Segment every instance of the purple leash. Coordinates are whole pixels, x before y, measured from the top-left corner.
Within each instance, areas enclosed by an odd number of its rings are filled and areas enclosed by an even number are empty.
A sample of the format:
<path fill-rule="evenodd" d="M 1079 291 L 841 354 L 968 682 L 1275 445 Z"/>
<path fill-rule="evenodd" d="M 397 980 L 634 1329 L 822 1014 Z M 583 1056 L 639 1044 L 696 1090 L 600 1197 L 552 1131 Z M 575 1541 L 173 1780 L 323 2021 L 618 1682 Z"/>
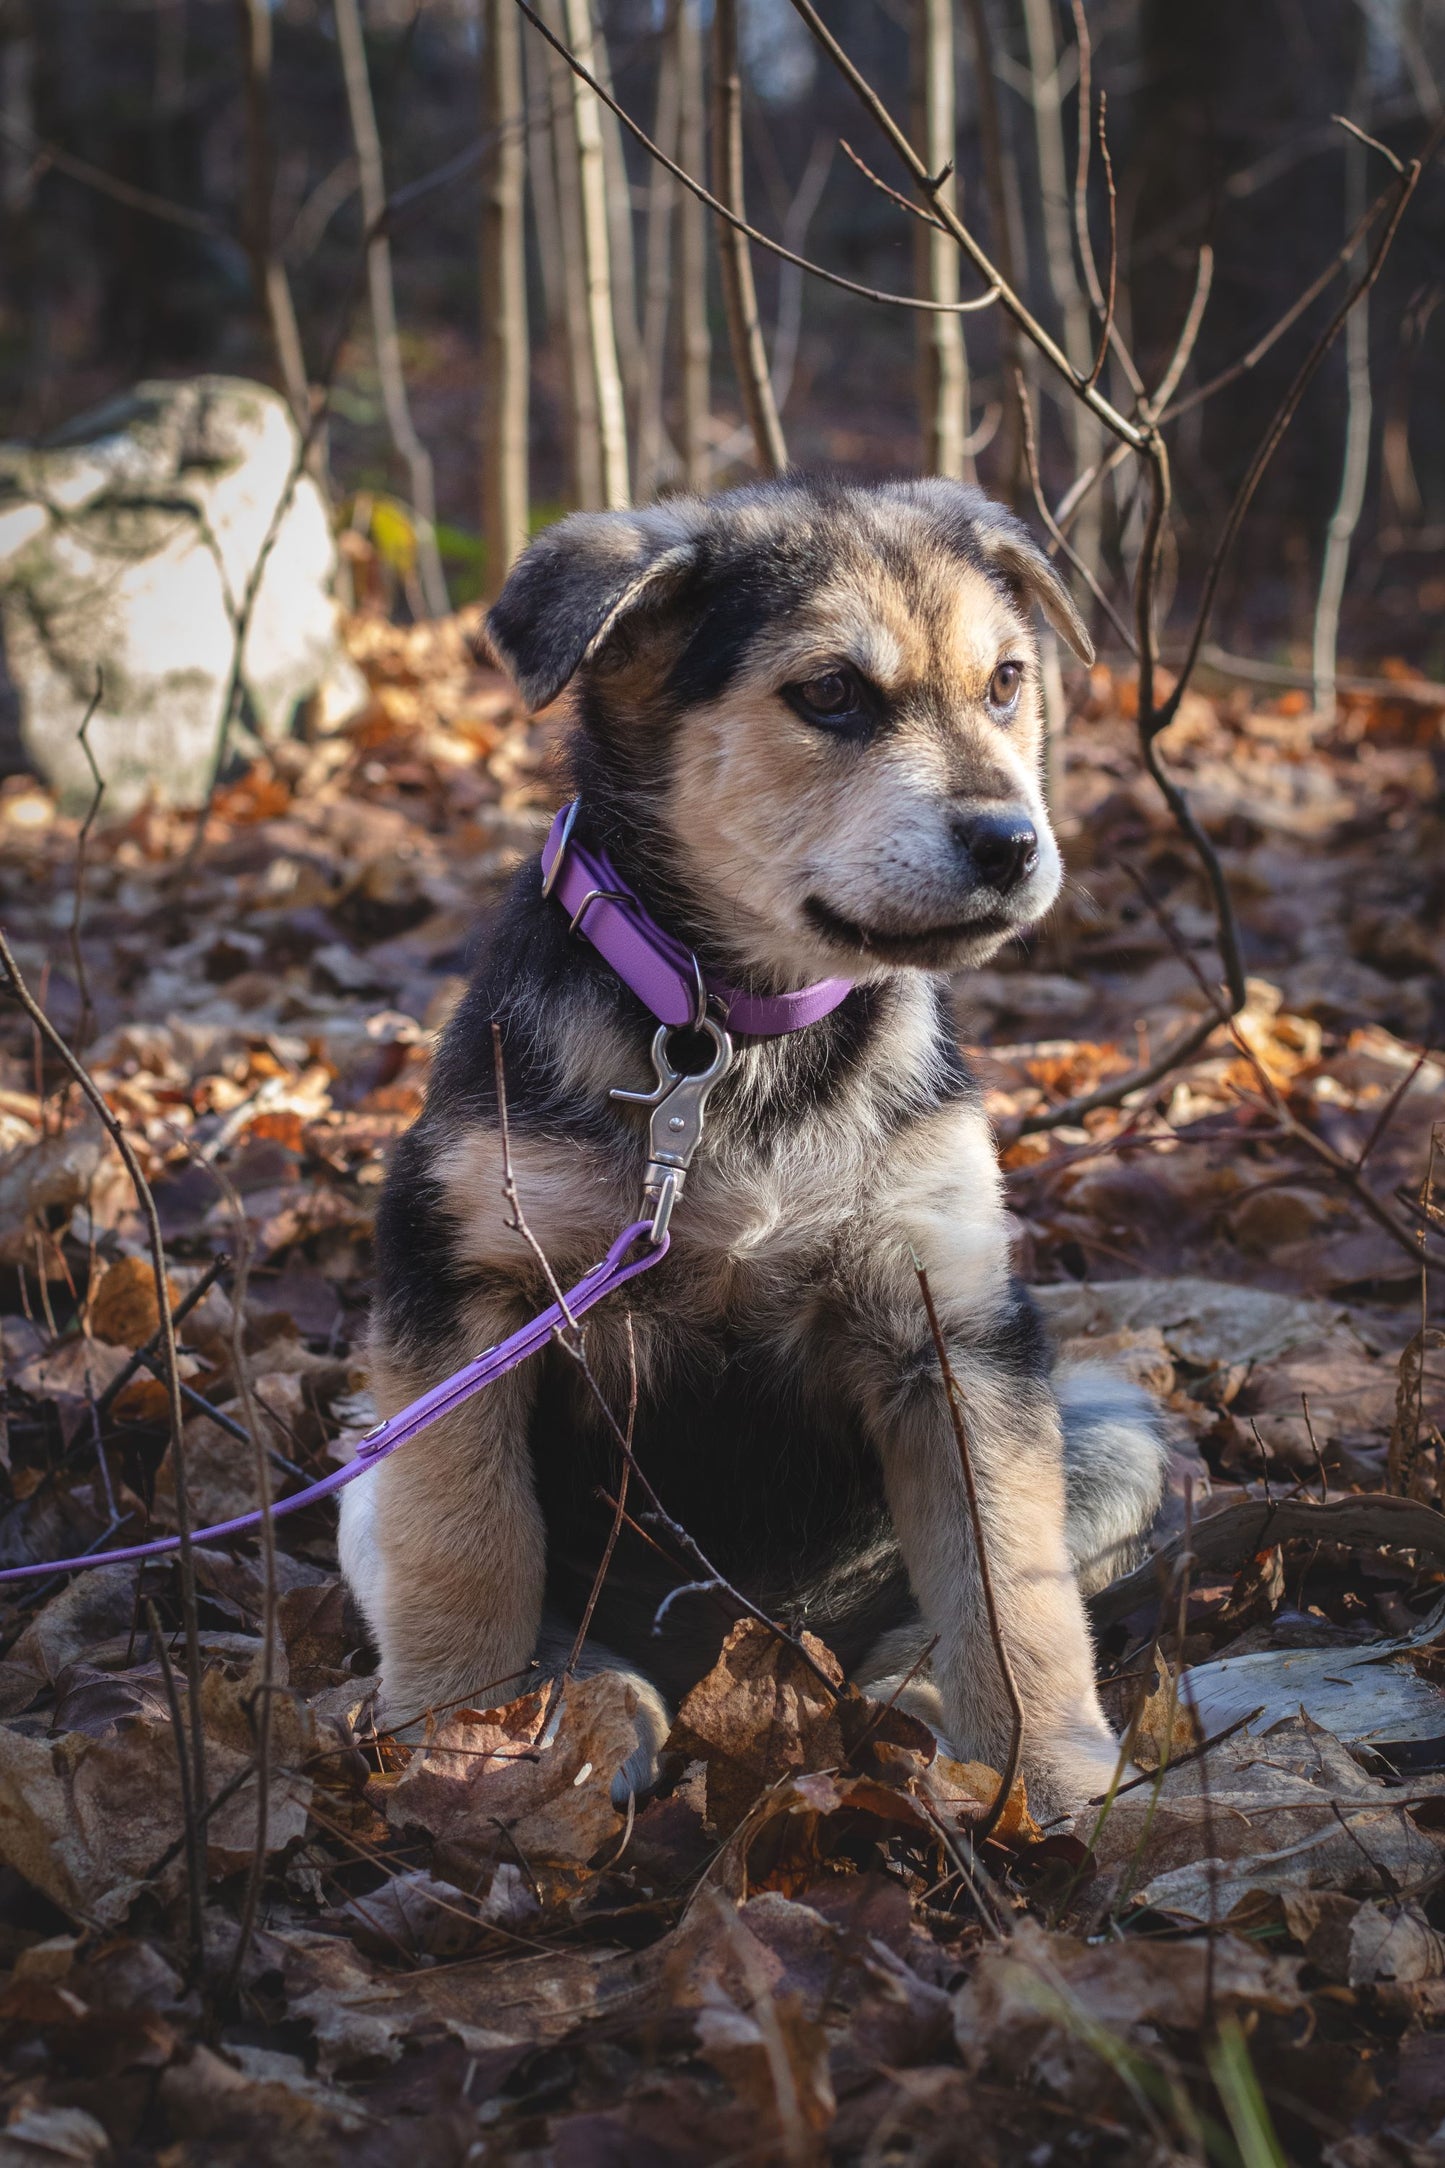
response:
<path fill-rule="evenodd" d="M 668 1247 L 667 1235 L 653 1243 L 649 1220 L 632 1223 L 614 1242 L 604 1258 L 565 1296 L 565 1306 L 555 1303 L 499 1345 L 487 1351 L 366 1434 L 351 1462 L 270 1508 L 275 1520 L 299 1511 L 340 1490 L 435 1422 L 538 1352 L 554 1334 L 618 1288 L 660 1262 Z M 173 1553 L 180 1548 L 180 1537 L 170 1536 L 134 1546 L 12 1568 L 0 1572 L 0 1584 L 104 1565 L 142 1561 Z M 192 1533 L 191 1543 L 202 1544 L 258 1528 L 264 1517 L 259 1509 Z M 642 1238 L 650 1238 L 641 1255 L 628 1262 L 627 1252 Z"/>
<path fill-rule="evenodd" d="M 658 1083 L 651 1093 L 617 1089 L 610 1096 L 652 1109 L 642 1203 L 649 1216 L 632 1222 L 565 1298 L 364 1435 L 351 1462 L 271 1507 L 274 1520 L 296 1513 L 337 1492 L 438 1420 L 537 1353 L 563 1326 L 660 1261 L 668 1249 L 667 1223 L 701 1136 L 706 1095 L 732 1062 L 731 1035 L 775 1036 L 801 1029 L 832 1012 L 851 990 L 851 981 L 834 978 L 779 996 L 753 996 L 706 977 L 696 957 L 655 922 L 603 852 L 586 849 L 571 837 L 581 801 L 574 801 L 557 815 L 542 852 L 542 892 L 566 909 L 573 932 L 586 938 L 659 1020 L 652 1053 Z M 125 1548 L 0 1570 L 0 1584 L 170 1555 L 181 1547 L 174 1535 Z M 716 1047 L 711 1067 L 697 1075 L 676 1071 L 666 1055 L 668 1032 L 686 1026 L 708 1033 Z M 208 1543 L 257 1529 L 265 1516 L 258 1510 L 191 1533 L 192 1544 Z M 713 1002 L 724 1010 L 726 1029 L 710 1015 Z M 628 1253 L 644 1237 L 648 1246 L 628 1262 Z"/>

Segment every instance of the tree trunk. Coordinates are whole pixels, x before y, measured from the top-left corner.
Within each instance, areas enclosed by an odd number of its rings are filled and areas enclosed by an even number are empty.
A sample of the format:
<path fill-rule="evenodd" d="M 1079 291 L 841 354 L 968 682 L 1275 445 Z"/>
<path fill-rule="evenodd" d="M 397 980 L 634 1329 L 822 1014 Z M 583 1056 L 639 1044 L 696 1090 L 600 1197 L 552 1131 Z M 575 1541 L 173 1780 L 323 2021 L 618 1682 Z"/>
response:
<path fill-rule="evenodd" d="M 247 190 L 245 234 L 256 302 L 265 314 L 281 385 L 299 430 L 306 432 L 311 420 L 310 391 L 299 328 L 287 275 L 272 242 L 272 206 L 275 170 L 270 101 L 272 49 L 272 19 L 267 0 L 234 0 L 244 59 Z"/>
<path fill-rule="evenodd" d="M 636 466 L 636 497 L 641 504 L 652 500 L 666 465 L 676 457 L 666 443 L 663 404 L 669 310 L 672 225 L 678 186 L 664 167 L 654 164 L 649 181 L 645 239 L 645 285 L 642 342 L 642 378 L 638 415 Z M 667 155 L 678 158 L 679 88 L 678 29 L 683 0 L 673 0 L 659 50 L 654 139 Z"/>
<path fill-rule="evenodd" d="M 626 415 L 614 324 L 608 227 L 606 174 L 597 97 L 579 77 L 572 75 L 572 108 L 578 164 L 583 257 L 587 305 L 586 324 L 596 401 L 603 501 L 608 508 L 624 508 L 629 501 Z M 589 0 L 565 0 L 568 46 L 582 66 L 595 73 L 595 48 Z"/>
<path fill-rule="evenodd" d="M 635 432 L 643 393 L 644 367 L 642 336 L 639 328 L 635 246 L 631 189 L 621 125 L 616 115 L 600 101 L 597 107 L 604 163 L 614 331 L 629 420 Z M 607 45 L 600 23 L 594 26 L 594 70 L 597 79 L 609 92 L 613 89 Z"/>
<path fill-rule="evenodd" d="M 953 479 L 972 478 L 973 462 L 968 449 L 968 370 L 961 317 L 954 315 L 920 313 L 917 318 L 921 428 L 924 471 Z M 933 176 L 954 163 L 956 152 L 956 91 L 953 0 L 915 0 L 911 50 L 915 140 Z M 935 227 L 915 224 L 915 261 L 920 290 L 935 302 L 956 303 L 960 296 L 959 251 L 951 236 Z M 938 192 L 940 200 L 954 206 L 957 198 L 953 175 Z"/>
<path fill-rule="evenodd" d="M 524 239 L 525 114 L 521 70 L 521 20 L 512 0 L 486 0 L 482 133 L 491 142 L 483 168 L 480 275 L 483 353 L 483 532 L 486 549 L 485 599 L 494 599 L 528 535 L 528 398 L 529 376 Z"/>
<path fill-rule="evenodd" d="M 984 188 L 988 205 L 991 254 L 1009 286 L 1020 294 L 1026 289 L 1019 274 L 1023 253 L 1019 238 L 1017 174 L 1012 167 L 1000 113 L 987 0 L 966 0 L 970 23 Z M 1021 416 L 1013 390 L 1022 361 L 1022 344 L 1017 324 L 1001 309 L 995 314 L 1004 381 L 1003 405 L 997 487 L 1009 503 L 1018 506 L 1024 491 L 1024 440 Z"/>
<path fill-rule="evenodd" d="M 1313 632 L 1312 655 L 1313 705 L 1316 713 L 1333 718 L 1336 712 L 1339 617 L 1346 583 L 1351 546 L 1363 507 L 1369 470 L 1372 426 L 1372 395 L 1369 346 L 1369 294 L 1362 294 L 1352 309 L 1345 326 L 1347 413 L 1339 497 L 1327 531 Z M 1362 216 L 1365 198 L 1365 147 L 1353 137 L 1346 144 L 1345 228 L 1347 233 Z M 1352 261 L 1350 277 L 1358 275 L 1359 256 Z"/>
<path fill-rule="evenodd" d="M 1088 304 L 1075 270 L 1070 209 L 1071 200 L 1058 73 L 1058 54 L 1051 0 L 1022 0 L 1028 50 L 1047 275 L 1060 322 L 1064 349 L 1074 370 L 1087 375 L 1093 359 Z M 1102 453 L 1102 428 L 1080 400 L 1067 402 L 1075 479 L 1094 463 Z M 1097 574 L 1100 548 L 1100 493 L 1094 489 L 1085 500 L 1073 532 L 1073 544 L 1083 562 Z"/>
<path fill-rule="evenodd" d="M 704 493 L 711 487 L 710 400 L 711 348 L 707 299 L 708 279 L 705 208 L 690 191 L 682 191 L 679 207 L 678 290 L 682 355 L 681 451 L 686 487 Z M 702 45 L 694 0 L 679 0 L 676 29 L 679 88 L 679 162 L 689 174 L 700 179 L 705 170 L 705 132 Z"/>
<path fill-rule="evenodd" d="M 566 305 L 563 254 L 551 120 L 550 51 L 536 35 L 522 36 L 527 105 L 526 147 L 534 229 L 548 339 L 554 338 L 562 328 Z"/>
<path fill-rule="evenodd" d="M 787 454 L 773 394 L 760 324 L 748 240 L 737 228 L 719 219 L 717 225 L 724 299 L 735 373 L 747 423 L 752 431 L 759 464 L 766 474 L 777 474 L 787 467 Z M 714 0 L 713 161 L 713 193 L 739 217 L 744 215 L 741 90 L 738 66 L 736 0 Z"/>
<path fill-rule="evenodd" d="M 386 204 L 383 162 L 371 92 L 358 0 L 335 0 L 335 19 L 358 169 L 363 217 L 368 238 L 367 257 L 369 296 L 378 371 L 389 431 L 396 452 L 406 466 L 417 541 L 417 577 L 424 606 L 434 616 L 447 613 L 449 602 L 436 539 L 434 478 L 431 459 L 413 424 L 401 359 L 389 241 L 381 226 Z"/>
<path fill-rule="evenodd" d="M 587 321 L 588 304 L 583 240 L 578 146 L 573 119 L 572 75 L 565 62 L 548 47 L 549 112 L 563 295 L 562 326 L 565 337 L 570 395 L 572 476 L 574 500 L 581 509 L 600 509 L 604 501 L 596 390 Z M 538 12 L 554 35 L 567 41 L 562 0 L 538 0 Z"/>

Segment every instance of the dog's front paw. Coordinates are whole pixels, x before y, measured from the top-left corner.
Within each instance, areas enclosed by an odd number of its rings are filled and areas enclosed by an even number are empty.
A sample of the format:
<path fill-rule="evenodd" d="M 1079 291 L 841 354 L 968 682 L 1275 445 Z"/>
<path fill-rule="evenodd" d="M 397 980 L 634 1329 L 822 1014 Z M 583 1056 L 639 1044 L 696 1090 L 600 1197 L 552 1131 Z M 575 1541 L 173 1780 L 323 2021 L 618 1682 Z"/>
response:
<path fill-rule="evenodd" d="M 1131 1765 L 1121 1761 L 1119 1745 L 1107 1732 L 1100 1733 L 1090 1727 L 1086 1733 L 1066 1735 L 1041 1744 L 1034 1758 L 1038 1776 L 1030 1785 L 1031 1805 L 1036 1792 L 1059 1815 L 1074 1813 L 1105 1797 L 1116 1782 L 1128 1780 Z"/>

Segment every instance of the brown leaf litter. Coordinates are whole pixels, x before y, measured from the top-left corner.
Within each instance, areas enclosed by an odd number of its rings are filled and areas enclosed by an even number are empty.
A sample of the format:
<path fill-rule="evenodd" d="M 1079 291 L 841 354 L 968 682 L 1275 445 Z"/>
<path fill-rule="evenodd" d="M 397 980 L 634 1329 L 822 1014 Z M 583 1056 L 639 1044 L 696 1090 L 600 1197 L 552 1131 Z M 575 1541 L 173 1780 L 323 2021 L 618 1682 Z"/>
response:
<path fill-rule="evenodd" d="M 615 1673 L 546 1681 L 506 1706 L 441 1709 L 406 1740 L 374 1731 L 372 1655 L 337 1575 L 329 1514 L 279 1523 L 273 1596 L 255 1545 L 196 1556 L 203 1783 L 199 1920 L 188 1902 L 180 1747 L 191 1733 L 176 1569 L 119 1567 L 10 1592 L 0 1646 L 0 2162 L 372 2164 L 810 2164 L 1270 2162 L 1400 2168 L 1438 2158 L 1445 2125 L 1445 1552 L 1440 1309 L 1412 1231 L 1440 1219 L 1430 1140 L 1444 1115 L 1439 714 L 1355 700 L 1332 732 L 1283 703 L 1191 694 L 1167 742 L 1238 897 L 1252 978 L 1239 1026 L 1126 1107 L 1027 1129 L 1192 1026 L 1216 971 L 1206 896 L 1134 760 L 1129 683 L 1098 667 L 1069 740 L 1061 831 L 1073 878 L 1052 924 L 955 993 L 1005 1155 L 1018 1255 L 1066 1361 L 1110 1360 L 1165 1402 L 1177 1447 L 1163 1568 L 1095 1601 L 1103 1691 L 1138 1755 L 1114 1796 L 1040 1827 L 1019 1784 L 981 1847 L 998 1773 L 953 1760 L 915 1717 L 857 1694 L 823 1644 L 744 1619 L 678 1710 L 656 1793 L 614 1806 L 611 1785 L 638 1738 L 631 1688 Z M 193 874 L 177 886 L 189 819 L 155 807 L 94 831 L 80 910 L 84 989 L 71 952 L 77 833 L 28 779 L 0 785 L 0 910 L 23 967 L 62 1031 L 95 1013 L 85 1057 L 155 1187 L 179 1332 L 192 1508 L 205 1520 L 255 1499 L 254 1418 L 278 1494 L 339 1464 L 372 1421 L 363 1336 L 382 1155 L 423 1104 L 431 1047 L 509 872 L 537 847 L 559 793 L 550 723 L 527 720 L 470 651 L 471 617 L 405 630 L 359 616 L 347 634 L 372 696 L 342 733 L 303 738 L 224 790 Z M 159 1316 L 137 1203 L 95 1120 L 13 1021 L 0 1041 L 0 1317 L 7 1373 L 0 1559 L 53 1556 L 174 1524 L 165 1391 L 142 1358 Z M 234 1259 L 251 1262 L 240 1320 Z"/>

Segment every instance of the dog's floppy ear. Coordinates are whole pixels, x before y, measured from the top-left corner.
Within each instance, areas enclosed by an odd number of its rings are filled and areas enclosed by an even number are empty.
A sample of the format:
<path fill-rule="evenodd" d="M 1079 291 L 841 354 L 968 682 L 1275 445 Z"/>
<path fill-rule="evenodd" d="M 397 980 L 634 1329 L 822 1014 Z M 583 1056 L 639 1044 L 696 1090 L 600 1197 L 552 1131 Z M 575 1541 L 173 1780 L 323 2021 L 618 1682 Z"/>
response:
<path fill-rule="evenodd" d="M 540 535 L 519 558 L 486 620 L 487 635 L 494 652 L 516 682 L 530 710 L 537 711 L 555 699 L 581 665 L 596 655 L 621 618 L 672 590 L 696 562 L 694 529 L 679 507 L 663 505 L 636 513 L 574 513 Z"/>
<path fill-rule="evenodd" d="M 1082 662 L 1092 664 L 1096 655 L 1092 640 L 1069 591 L 1051 561 L 1020 522 L 1001 512 L 996 521 L 980 522 L 978 536 L 984 555 L 1022 595 L 1037 603 L 1049 623 Z"/>
<path fill-rule="evenodd" d="M 1052 626 L 1084 663 L 1095 660 L 1092 641 L 1067 587 L 1026 526 L 1009 511 L 972 485 L 934 477 L 890 485 L 887 494 L 927 510 L 938 518 L 954 545 L 967 557 L 995 568 L 1024 601 L 1036 602 Z"/>

